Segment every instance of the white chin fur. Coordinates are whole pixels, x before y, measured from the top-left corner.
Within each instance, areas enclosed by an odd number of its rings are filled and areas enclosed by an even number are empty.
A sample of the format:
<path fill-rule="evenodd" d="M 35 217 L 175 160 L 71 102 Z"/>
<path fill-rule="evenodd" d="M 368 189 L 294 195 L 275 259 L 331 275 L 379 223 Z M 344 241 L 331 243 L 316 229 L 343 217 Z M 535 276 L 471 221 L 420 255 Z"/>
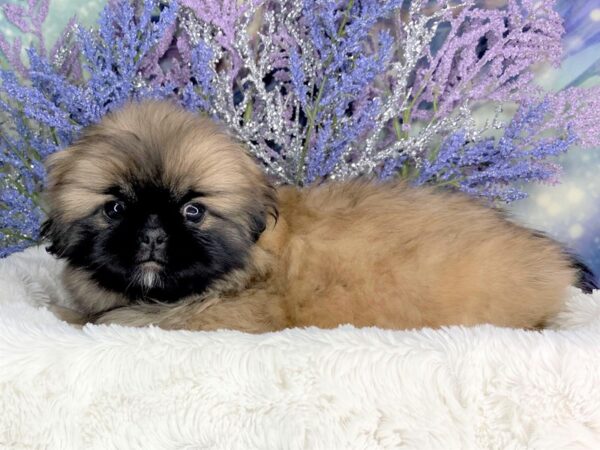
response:
<path fill-rule="evenodd" d="M 151 265 L 146 266 L 148 267 L 143 266 L 139 268 L 136 274 L 136 282 L 141 286 L 146 289 L 150 289 L 162 285 L 160 274 L 159 273 L 160 269 Z"/>
<path fill-rule="evenodd" d="M 144 270 L 143 274 L 142 283 L 146 288 L 153 288 L 158 277 L 157 273 L 155 271 L 151 270 Z"/>

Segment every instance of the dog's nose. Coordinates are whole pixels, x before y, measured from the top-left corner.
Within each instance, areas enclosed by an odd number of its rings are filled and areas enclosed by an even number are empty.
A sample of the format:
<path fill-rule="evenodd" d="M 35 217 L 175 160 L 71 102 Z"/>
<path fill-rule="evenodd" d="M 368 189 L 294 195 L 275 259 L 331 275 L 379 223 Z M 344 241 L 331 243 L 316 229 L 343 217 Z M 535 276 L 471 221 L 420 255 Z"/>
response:
<path fill-rule="evenodd" d="M 156 215 L 150 215 L 140 233 L 140 243 L 142 248 L 150 250 L 159 250 L 165 247 L 167 235 L 161 225 L 160 221 Z"/>
<path fill-rule="evenodd" d="M 153 228 L 149 229 L 142 230 L 141 242 L 143 245 L 150 246 L 157 248 L 164 245 L 166 241 L 166 235 L 165 231 L 161 228 Z"/>

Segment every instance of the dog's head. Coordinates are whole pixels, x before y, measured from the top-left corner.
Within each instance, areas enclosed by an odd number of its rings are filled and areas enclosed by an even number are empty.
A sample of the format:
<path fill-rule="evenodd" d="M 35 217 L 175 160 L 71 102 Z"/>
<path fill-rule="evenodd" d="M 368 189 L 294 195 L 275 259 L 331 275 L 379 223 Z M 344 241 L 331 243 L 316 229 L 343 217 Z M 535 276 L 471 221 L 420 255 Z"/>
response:
<path fill-rule="evenodd" d="M 149 298 L 167 302 L 204 291 L 214 281 L 245 264 L 250 249 L 264 228 L 268 216 L 276 208 L 273 192 L 263 173 L 240 144 L 210 119 L 196 116 L 169 103 L 149 102 L 130 105 L 105 117 L 99 124 L 89 127 L 72 146 L 51 156 L 47 162 L 48 176 L 45 196 L 49 209 L 49 217 L 43 231 L 51 242 L 50 251 L 67 260 L 70 266 L 87 275 L 103 289 L 122 294 L 130 300 Z"/>

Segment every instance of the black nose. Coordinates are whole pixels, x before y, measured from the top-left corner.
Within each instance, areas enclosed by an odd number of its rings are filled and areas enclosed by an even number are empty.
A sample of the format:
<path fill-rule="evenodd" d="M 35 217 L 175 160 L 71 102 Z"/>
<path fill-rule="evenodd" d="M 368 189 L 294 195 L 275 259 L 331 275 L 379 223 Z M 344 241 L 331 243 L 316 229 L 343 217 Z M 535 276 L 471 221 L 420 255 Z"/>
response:
<path fill-rule="evenodd" d="M 161 225 L 160 221 L 156 215 L 151 215 L 147 220 L 143 228 L 140 233 L 140 244 L 143 249 L 154 250 L 159 250 L 165 247 L 167 235 Z"/>
<path fill-rule="evenodd" d="M 166 240 L 166 234 L 162 228 L 155 228 L 153 229 L 147 229 L 143 230 L 141 238 L 141 243 L 145 245 L 157 247 L 163 245 Z"/>

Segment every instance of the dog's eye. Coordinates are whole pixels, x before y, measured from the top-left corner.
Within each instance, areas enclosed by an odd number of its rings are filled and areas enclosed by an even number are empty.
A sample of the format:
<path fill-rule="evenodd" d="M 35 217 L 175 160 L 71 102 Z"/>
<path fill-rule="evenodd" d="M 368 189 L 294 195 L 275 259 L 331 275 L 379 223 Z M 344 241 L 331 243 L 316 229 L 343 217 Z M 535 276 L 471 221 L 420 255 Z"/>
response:
<path fill-rule="evenodd" d="M 108 201 L 104 206 L 104 211 L 107 217 L 111 219 L 116 219 L 120 218 L 123 214 L 125 210 L 125 204 L 120 201 Z"/>
<path fill-rule="evenodd" d="M 188 203 L 183 207 L 182 212 L 184 216 L 188 221 L 196 223 L 200 221 L 203 217 L 205 212 L 205 208 L 201 204 L 195 203 Z"/>

